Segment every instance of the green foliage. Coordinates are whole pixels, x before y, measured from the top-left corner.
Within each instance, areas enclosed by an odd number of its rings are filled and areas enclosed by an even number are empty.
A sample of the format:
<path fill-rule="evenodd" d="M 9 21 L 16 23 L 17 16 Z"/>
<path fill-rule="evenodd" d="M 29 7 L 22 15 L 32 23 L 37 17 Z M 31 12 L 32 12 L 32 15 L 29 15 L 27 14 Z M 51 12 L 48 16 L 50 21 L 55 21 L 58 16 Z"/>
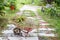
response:
<path fill-rule="evenodd" d="M 60 5 L 60 0 L 55 0 L 55 2 L 59 7 Z"/>
<path fill-rule="evenodd" d="M 35 5 L 42 6 L 46 5 L 45 1 L 43 0 L 34 0 Z"/>
<path fill-rule="evenodd" d="M 25 16 L 21 16 L 17 18 L 17 22 L 21 22 L 25 20 Z"/>
<path fill-rule="evenodd" d="M 1 2 L 0 4 L 0 10 L 3 10 L 4 8 L 4 6 Z"/>
<path fill-rule="evenodd" d="M 24 1 L 20 0 L 19 1 L 20 3 L 24 5 L 25 4 L 31 4 L 32 0 L 22 0 Z"/>
<path fill-rule="evenodd" d="M 6 7 L 10 8 L 10 7 L 12 4 L 15 8 L 16 10 L 16 6 L 18 3 L 16 5 L 17 0 L 4 0 L 4 7 Z M 10 10 L 10 9 L 9 8 L 9 10 Z"/>
<path fill-rule="evenodd" d="M 32 0 L 25 0 L 25 4 L 31 4 Z"/>
<path fill-rule="evenodd" d="M 60 7 L 56 7 L 57 15 L 55 16 L 60 17 Z"/>
<path fill-rule="evenodd" d="M 16 9 L 20 9 L 23 5 L 22 3 L 21 5 L 21 0 L 16 0 L 15 3 L 16 3 L 15 6 L 16 4 Z"/>
<path fill-rule="evenodd" d="M 4 0 L 1 1 L 1 0 L 0 1 L 0 14 L 2 17 L 5 13 L 2 11 L 5 9 L 4 6 Z"/>
<path fill-rule="evenodd" d="M 57 18 L 55 17 L 59 18 L 60 17 L 60 13 L 59 9 L 55 7 L 56 8 L 46 8 L 44 9 L 44 13 L 50 17 L 51 18 Z"/>
<path fill-rule="evenodd" d="M 4 1 L 5 0 L 0 0 L 0 3 L 3 3 Z"/>
<path fill-rule="evenodd" d="M 15 18 L 13 18 L 13 21 L 17 22 L 15 23 L 20 23 L 24 21 L 25 21 L 26 17 L 24 16 L 19 16 Z"/>
<path fill-rule="evenodd" d="M 55 17 L 57 14 L 55 9 L 51 8 L 49 9 L 48 7 L 47 15 L 49 15 L 51 17 Z"/>
<path fill-rule="evenodd" d="M 58 14 L 60 14 L 60 12 L 57 11 L 59 10 L 51 9 L 45 9 L 45 12 L 43 12 L 40 10 L 38 10 L 39 15 L 41 16 L 50 23 L 56 27 L 58 26 L 59 28 L 60 24 L 59 26 L 60 22 L 59 19 L 60 21 L 59 17 L 60 18 L 59 16 L 58 18 Z M 49 19 L 49 17 L 50 17 L 50 18 Z M 52 21 L 53 21 L 53 22 L 52 23 Z M 59 23 L 58 24 L 58 22 L 59 22 Z"/>
<path fill-rule="evenodd" d="M 48 4 L 52 4 L 54 0 L 34 0 L 35 5 L 44 6 L 48 3 Z"/>

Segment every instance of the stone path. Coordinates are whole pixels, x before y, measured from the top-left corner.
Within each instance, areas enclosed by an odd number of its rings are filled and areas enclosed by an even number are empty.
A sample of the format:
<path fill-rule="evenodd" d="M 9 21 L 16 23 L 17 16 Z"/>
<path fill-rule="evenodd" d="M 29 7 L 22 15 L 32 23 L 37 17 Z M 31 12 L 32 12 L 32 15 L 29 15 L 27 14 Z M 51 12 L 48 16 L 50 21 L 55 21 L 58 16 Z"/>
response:
<path fill-rule="evenodd" d="M 38 8 L 41 9 L 41 6 L 35 6 L 25 5 L 19 10 L 22 12 L 25 10 L 30 10 L 34 12 L 36 16 L 39 20 L 39 22 L 40 28 L 44 28 L 48 29 L 47 31 L 48 33 L 49 27 L 48 27 L 50 24 L 44 20 L 43 19 L 39 14 L 38 16 L 37 10 Z M 33 19 L 35 18 L 33 17 L 32 17 Z M 48 36 L 47 33 L 46 36 Z M 52 36 L 51 34 L 50 36 Z M 45 31 L 45 30 L 44 29 L 44 31 Z M 52 31 L 53 31 L 53 30 L 52 29 Z M 41 33 L 41 35 L 42 35 L 42 34 Z M 54 35 L 54 34 L 53 33 L 53 35 Z"/>
<path fill-rule="evenodd" d="M 29 10 L 33 11 L 36 15 L 37 16 L 38 16 L 37 11 L 38 7 L 40 9 L 42 8 L 40 6 L 36 6 L 24 5 L 20 10 L 20 12 L 16 14 L 20 14 L 21 15 L 22 14 L 24 10 Z"/>
<path fill-rule="evenodd" d="M 14 35 L 13 30 L 13 28 L 17 27 L 13 24 L 9 24 L 6 26 L 10 27 L 6 30 L 2 31 L 3 35 L 0 35 L 0 40 L 38 40 L 38 37 L 23 37 L 16 35 Z"/>
<path fill-rule="evenodd" d="M 42 17 L 38 15 L 37 10 L 38 8 L 42 9 L 41 8 L 40 6 L 35 6 L 25 5 L 19 10 L 21 11 L 15 14 L 20 15 L 22 14 L 24 10 L 30 10 L 34 12 L 36 16 L 36 17 L 39 21 L 40 28 L 50 28 L 46 25 L 51 25 L 49 24 L 44 20 L 43 19 Z M 11 40 L 38 40 L 38 37 L 26 37 L 28 38 L 20 37 L 7 37 Z M 33 19 L 34 19 L 34 17 L 30 17 Z M 0 40 L 2 40 L 1 37 Z M 47 31 L 48 31 L 48 30 L 47 29 Z M 48 35 L 47 34 L 47 36 L 48 36 Z M 51 35 L 50 34 L 50 36 L 51 36 Z"/>
<path fill-rule="evenodd" d="M 39 19 L 40 25 L 50 25 L 44 20 L 43 19 L 39 14 L 38 16 L 37 10 L 38 8 L 41 9 L 41 6 L 35 6 L 25 5 L 20 9 L 21 12 L 16 14 L 21 15 L 22 14 L 24 10 L 29 10 L 33 11 L 38 19 Z M 33 17 L 32 16 L 32 18 L 33 18 Z"/>
<path fill-rule="evenodd" d="M 38 40 L 38 37 L 25 37 L 27 38 L 23 37 L 8 37 L 9 39 L 10 40 Z M 0 37 L 0 40 L 8 40 L 6 37 Z"/>

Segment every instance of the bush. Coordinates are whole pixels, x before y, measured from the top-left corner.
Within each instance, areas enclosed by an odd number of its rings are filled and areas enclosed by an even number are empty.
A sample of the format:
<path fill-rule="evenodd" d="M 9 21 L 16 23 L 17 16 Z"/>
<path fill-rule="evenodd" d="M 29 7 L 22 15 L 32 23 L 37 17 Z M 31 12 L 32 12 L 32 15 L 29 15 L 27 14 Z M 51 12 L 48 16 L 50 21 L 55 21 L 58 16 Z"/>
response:
<path fill-rule="evenodd" d="M 45 14 L 51 17 L 52 18 L 57 18 L 55 17 L 59 18 L 59 15 L 57 14 L 59 14 L 57 10 L 57 7 L 56 9 L 54 8 L 45 8 Z"/>
<path fill-rule="evenodd" d="M 3 4 L 4 0 L 3 0 L 1 1 L 0 2 L 0 14 L 2 17 L 4 13 L 3 10 L 5 9 L 4 6 L 4 2 Z"/>
<path fill-rule="evenodd" d="M 48 12 L 50 16 L 51 17 L 57 16 L 56 15 L 57 13 L 55 12 L 57 11 L 51 8 Z"/>
<path fill-rule="evenodd" d="M 60 5 L 60 0 L 55 0 L 55 2 L 59 7 Z"/>

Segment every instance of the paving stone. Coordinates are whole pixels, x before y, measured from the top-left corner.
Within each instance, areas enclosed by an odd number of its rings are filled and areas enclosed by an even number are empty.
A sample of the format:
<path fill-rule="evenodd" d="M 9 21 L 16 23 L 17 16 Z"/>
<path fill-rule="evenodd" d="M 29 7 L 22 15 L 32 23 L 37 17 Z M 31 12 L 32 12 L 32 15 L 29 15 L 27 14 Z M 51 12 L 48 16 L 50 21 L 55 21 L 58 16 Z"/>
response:
<path fill-rule="evenodd" d="M 9 40 L 7 39 L 12 40 L 38 40 L 38 37 L 10 37 L 2 39 L 4 37 L 0 37 L 0 40 Z"/>

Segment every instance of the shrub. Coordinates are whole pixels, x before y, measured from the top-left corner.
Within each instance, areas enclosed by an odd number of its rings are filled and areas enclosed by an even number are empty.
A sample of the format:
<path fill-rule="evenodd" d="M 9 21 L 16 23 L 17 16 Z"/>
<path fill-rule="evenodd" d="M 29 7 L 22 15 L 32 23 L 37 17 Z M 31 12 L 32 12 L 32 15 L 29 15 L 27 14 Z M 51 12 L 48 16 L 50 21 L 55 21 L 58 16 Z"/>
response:
<path fill-rule="evenodd" d="M 57 16 L 58 14 L 57 10 L 53 9 L 55 8 L 45 8 L 45 14 L 46 14 L 51 17 L 54 18 L 55 17 L 59 17 Z"/>
<path fill-rule="evenodd" d="M 0 1 L 0 15 L 3 15 L 4 14 L 3 9 L 4 11 L 4 5 L 3 1 L 4 0 Z"/>
<path fill-rule="evenodd" d="M 57 13 L 55 12 L 57 11 L 51 8 L 49 11 L 49 13 L 51 17 L 56 16 Z"/>
<path fill-rule="evenodd" d="M 59 7 L 60 5 L 60 0 L 55 0 L 55 2 Z"/>

